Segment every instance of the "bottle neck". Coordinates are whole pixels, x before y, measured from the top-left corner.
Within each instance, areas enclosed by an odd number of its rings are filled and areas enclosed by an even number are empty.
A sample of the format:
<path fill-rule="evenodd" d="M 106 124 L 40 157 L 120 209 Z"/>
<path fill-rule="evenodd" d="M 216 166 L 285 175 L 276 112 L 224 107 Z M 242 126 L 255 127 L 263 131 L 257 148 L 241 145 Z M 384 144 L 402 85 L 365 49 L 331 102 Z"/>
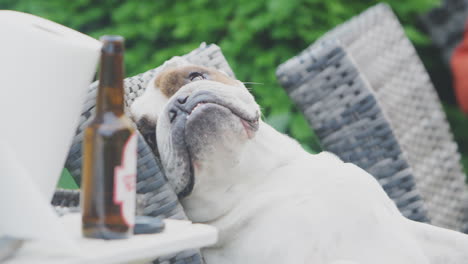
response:
<path fill-rule="evenodd" d="M 96 116 L 102 115 L 107 112 L 111 112 L 117 115 L 122 115 L 124 112 L 124 96 L 123 79 L 124 75 L 123 68 L 123 53 L 103 53 L 101 56 L 101 61 L 99 77 L 99 83 L 97 99 L 96 112 Z"/>

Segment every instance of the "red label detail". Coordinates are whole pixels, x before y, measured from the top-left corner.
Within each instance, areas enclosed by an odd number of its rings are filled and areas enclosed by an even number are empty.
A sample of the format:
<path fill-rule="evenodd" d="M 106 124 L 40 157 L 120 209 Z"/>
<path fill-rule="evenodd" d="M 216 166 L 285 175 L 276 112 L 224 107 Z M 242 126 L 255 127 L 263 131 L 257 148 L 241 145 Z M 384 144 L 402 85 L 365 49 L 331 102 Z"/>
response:
<path fill-rule="evenodd" d="M 137 149 L 137 136 L 134 132 L 127 141 L 122 152 L 121 166 L 114 167 L 114 203 L 120 205 L 121 213 L 124 220 L 128 226 L 134 226 L 135 210 L 136 186 Z"/>

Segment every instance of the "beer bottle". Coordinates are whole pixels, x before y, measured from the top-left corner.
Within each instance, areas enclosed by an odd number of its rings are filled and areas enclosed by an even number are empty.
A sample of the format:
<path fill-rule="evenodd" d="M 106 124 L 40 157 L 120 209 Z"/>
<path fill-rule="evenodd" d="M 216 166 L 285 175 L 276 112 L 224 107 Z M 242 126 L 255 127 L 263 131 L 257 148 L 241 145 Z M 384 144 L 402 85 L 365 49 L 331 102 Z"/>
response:
<path fill-rule="evenodd" d="M 136 167 L 137 161 L 137 137 L 130 119 L 124 114 L 123 65 L 124 39 L 120 36 L 104 36 L 100 39 L 103 43 L 101 54 L 98 91 L 95 116 L 84 132 L 82 182 L 82 232 L 84 237 L 107 239 L 117 239 L 129 237 L 133 232 L 135 212 Z"/>

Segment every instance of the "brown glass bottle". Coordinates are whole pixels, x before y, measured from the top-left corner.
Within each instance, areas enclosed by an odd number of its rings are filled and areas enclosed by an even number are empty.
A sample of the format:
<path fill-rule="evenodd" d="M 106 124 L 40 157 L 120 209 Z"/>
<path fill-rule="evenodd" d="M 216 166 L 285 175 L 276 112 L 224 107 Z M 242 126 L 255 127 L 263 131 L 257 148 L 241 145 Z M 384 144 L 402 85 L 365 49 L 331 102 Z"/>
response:
<path fill-rule="evenodd" d="M 129 237 L 133 232 L 135 209 L 136 165 L 137 158 L 136 154 L 137 138 L 130 119 L 124 114 L 123 65 L 124 41 L 121 36 L 104 36 L 100 39 L 103 43 L 101 55 L 98 92 L 94 119 L 84 131 L 82 175 L 82 232 L 84 237 L 107 239 L 117 239 Z"/>

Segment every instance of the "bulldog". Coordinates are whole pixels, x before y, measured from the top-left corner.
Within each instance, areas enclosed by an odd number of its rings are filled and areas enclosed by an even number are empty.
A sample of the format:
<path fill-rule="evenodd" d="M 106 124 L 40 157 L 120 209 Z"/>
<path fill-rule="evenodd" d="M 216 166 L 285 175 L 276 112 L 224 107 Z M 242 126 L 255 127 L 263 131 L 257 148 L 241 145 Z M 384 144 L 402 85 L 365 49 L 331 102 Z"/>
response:
<path fill-rule="evenodd" d="M 180 57 L 176 57 L 164 64 L 161 70 L 149 84 L 143 95 L 136 99 L 131 108 L 132 114 L 149 141 L 156 143 L 160 158 L 169 182 L 177 193 L 188 216 L 194 222 L 212 225 L 219 229 L 219 238 L 216 244 L 201 251 L 207 264 L 249 263 L 268 263 L 273 264 L 296 263 L 415 264 L 457 264 L 468 263 L 468 237 L 460 233 L 409 220 L 403 217 L 375 179 L 365 171 L 352 164 L 344 163 L 332 154 L 324 152 L 316 155 L 309 154 L 293 139 L 277 131 L 261 120 L 260 108 L 244 84 L 217 70 L 190 64 Z"/>

